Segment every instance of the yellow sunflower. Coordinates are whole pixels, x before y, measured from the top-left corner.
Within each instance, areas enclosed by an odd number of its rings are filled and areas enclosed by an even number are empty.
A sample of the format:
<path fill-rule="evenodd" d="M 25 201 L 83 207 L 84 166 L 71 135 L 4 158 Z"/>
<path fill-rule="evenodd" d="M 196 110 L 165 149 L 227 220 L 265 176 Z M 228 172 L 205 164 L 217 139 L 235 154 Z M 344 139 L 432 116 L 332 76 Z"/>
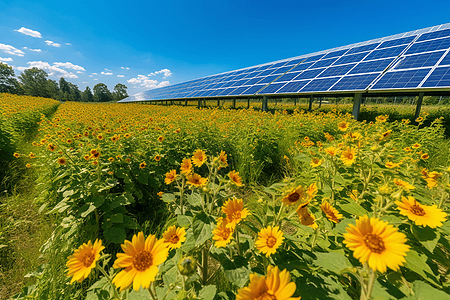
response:
<path fill-rule="evenodd" d="M 197 187 L 201 187 L 207 184 L 208 178 L 204 178 L 200 175 L 195 173 L 191 175 L 188 175 L 187 178 L 187 183 L 193 186 Z"/>
<path fill-rule="evenodd" d="M 250 214 L 247 208 L 244 208 L 243 200 L 241 199 L 229 199 L 223 204 L 222 208 L 222 212 L 226 214 L 227 222 L 227 227 L 235 228 L 238 223 L 242 220 L 244 219 Z"/>
<path fill-rule="evenodd" d="M 404 190 L 410 190 L 415 189 L 415 187 L 407 182 L 400 179 L 398 179 L 394 178 L 393 180 L 394 184 L 398 186 L 400 188 Z"/>
<path fill-rule="evenodd" d="M 62 158 L 58 158 L 57 161 L 60 165 L 66 165 L 67 161 L 65 158 L 61 157 Z"/>
<path fill-rule="evenodd" d="M 144 169 L 147 165 L 145 161 L 141 163 L 140 163 L 139 167 L 140 169 Z"/>
<path fill-rule="evenodd" d="M 244 184 L 242 184 L 242 179 L 239 175 L 239 172 L 237 172 L 234 170 L 233 170 L 228 173 L 228 176 L 232 182 L 236 185 L 240 187 Z"/>
<path fill-rule="evenodd" d="M 284 204 L 289 206 L 292 205 L 296 204 L 299 200 L 302 200 L 306 198 L 306 193 L 301 185 L 296 188 L 291 190 L 289 193 L 284 196 L 282 200 Z"/>
<path fill-rule="evenodd" d="M 302 204 L 298 207 L 296 211 L 300 221 L 303 225 L 308 226 L 314 229 L 316 229 L 318 226 L 316 222 L 315 224 L 315 216 L 309 212 L 307 206 L 309 204 L 309 200 L 308 202 Z"/>
<path fill-rule="evenodd" d="M 429 206 L 418 203 L 413 197 L 409 196 L 407 198 L 402 196 L 402 201 L 396 201 L 395 203 L 400 211 L 400 214 L 406 216 L 411 220 L 417 225 L 425 226 L 429 226 L 430 228 L 434 228 L 442 226 L 445 221 L 447 214 L 440 209 L 438 209 L 436 205 Z"/>
<path fill-rule="evenodd" d="M 228 165 L 227 158 L 227 154 L 222 150 L 219 155 L 220 166 L 223 167 L 227 167 Z"/>
<path fill-rule="evenodd" d="M 236 296 L 236 300 L 252 300 L 256 299 L 267 300 L 299 300 L 301 297 L 292 297 L 296 290 L 296 284 L 290 281 L 292 280 L 290 274 L 285 268 L 281 273 L 278 267 L 269 265 L 267 269 L 267 277 L 258 275 L 254 273 L 250 275 L 250 282 L 248 286 L 238 290 L 238 294 Z"/>
<path fill-rule="evenodd" d="M 392 169 L 400 166 L 400 163 L 395 163 L 391 161 L 387 161 L 385 165 L 386 167 Z"/>
<path fill-rule="evenodd" d="M 311 164 L 310 162 L 311 167 L 316 167 L 320 166 L 323 162 L 323 160 L 316 157 L 313 157 L 311 160 Z"/>
<path fill-rule="evenodd" d="M 356 148 L 352 147 L 347 147 L 347 149 L 342 152 L 340 157 L 344 164 L 348 166 L 352 165 L 354 162 L 356 158 Z"/>
<path fill-rule="evenodd" d="M 255 244 L 256 248 L 262 253 L 268 257 L 272 254 L 276 253 L 277 248 L 279 248 L 283 242 L 284 239 L 282 230 L 280 231 L 278 226 L 273 227 L 269 226 L 268 227 L 261 229 L 258 234 L 258 238 Z"/>
<path fill-rule="evenodd" d="M 308 196 L 308 201 L 312 200 L 317 194 L 318 192 L 318 188 L 316 183 L 311 183 L 306 192 Z"/>
<path fill-rule="evenodd" d="M 183 158 L 181 165 L 180 170 L 181 168 L 181 173 L 186 176 L 191 173 L 192 169 L 192 164 L 191 159 L 187 158 L 185 158 L 184 160 Z"/>
<path fill-rule="evenodd" d="M 175 180 L 177 176 L 176 171 L 175 169 L 174 169 L 170 171 L 165 174 L 166 176 L 164 182 L 165 180 L 166 185 L 172 184 L 171 183 Z"/>
<path fill-rule="evenodd" d="M 102 241 L 97 239 L 93 245 L 91 241 L 87 243 L 83 243 L 79 248 L 74 251 L 73 255 L 69 255 L 66 265 L 68 268 L 68 272 L 67 276 L 72 278 L 70 283 L 73 283 L 74 281 L 81 282 L 88 277 L 92 269 L 95 268 L 97 262 L 100 257 L 100 253 L 104 248 L 102 245 Z"/>
<path fill-rule="evenodd" d="M 125 253 L 118 253 L 113 266 L 115 268 L 125 268 L 114 277 L 113 282 L 116 286 L 120 288 L 120 292 L 128 288 L 133 284 L 133 289 L 137 291 L 142 287 L 148 289 L 151 282 L 153 282 L 158 272 L 158 265 L 162 264 L 168 258 L 169 249 L 163 239 L 157 240 L 154 235 L 149 235 L 145 240 L 143 232 L 140 232 L 136 235 L 134 235 L 131 242 L 127 240 L 121 245 L 122 249 Z"/>
<path fill-rule="evenodd" d="M 168 245 L 169 249 L 173 249 L 180 248 L 182 243 L 186 240 L 186 232 L 184 227 L 179 228 L 174 225 L 168 228 L 163 234 L 163 238 L 166 243 L 168 243 Z"/>
<path fill-rule="evenodd" d="M 325 151 L 328 155 L 332 156 L 336 156 L 338 153 L 338 149 L 335 147 L 331 146 L 326 148 L 325 147 Z"/>
<path fill-rule="evenodd" d="M 220 216 L 217 220 L 217 224 L 216 228 L 213 230 L 213 238 L 212 238 L 215 242 L 215 247 L 219 248 L 224 247 L 229 243 L 231 242 L 232 237 L 234 230 L 234 228 L 230 227 L 227 226 L 227 220 L 221 217 Z"/>
<path fill-rule="evenodd" d="M 207 160 L 207 157 L 204 151 L 199 149 L 194 151 L 192 159 L 193 164 L 197 167 L 201 167 Z"/>
<path fill-rule="evenodd" d="M 406 253 L 410 247 L 405 244 L 407 240 L 405 234 L 398 232 L 397 228 L 387 223 L 376 218 L 371 218 L 364 216 L 356 220 L 356 226 L 351 224 L 346 229 L 347 233 L 344 234 L 344 243 L 353 252 L 353 256 L 363 264 L 367 262 L 370 268 L 375 271 L 386 272 L 387 267 L 395 271 L 405 262 Z"/>
<path fill-rule="evenodd" d="M 323 212 L 324 212 L 329 221 L 336 223 L 338 223 L 341 221 L 339 220 L 343 218 L 343 215 L 339 213 L 340 212 L 331 205 L 331 204 L 324 200 L 320 207 Z"/>
<path fill-rule="evenodd" d="M 340 122 L 338 124 L 338 129 L 341 131 L 345 131 L 347 130 L 349 126 L 348 122 L 344 121 Z"/>

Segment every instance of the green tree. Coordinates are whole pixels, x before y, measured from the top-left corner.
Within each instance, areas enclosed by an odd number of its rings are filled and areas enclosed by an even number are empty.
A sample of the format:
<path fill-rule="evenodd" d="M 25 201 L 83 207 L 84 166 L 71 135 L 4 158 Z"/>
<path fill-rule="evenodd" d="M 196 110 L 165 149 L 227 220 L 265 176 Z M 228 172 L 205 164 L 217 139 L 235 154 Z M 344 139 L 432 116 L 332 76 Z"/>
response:
<path fill-rule="evenodd" d="M 93 95 L 90 88 L 89 87 L 88 85 L 85 90 L 85 91 L 82 92 L 81 97 L 81 101 L 86 102 L 93 102 Z"/>
<path fill-rule="evenodd" d="M 19 75 L 19 79 L 22 84 L 22 88 L 25 95 L 40 97 L 50 97 L 50 94 L 48 90 L 48 86 L 47 81 L 48 75 L 45 71 L 35 67 L 25 70 Z"/>
<path fill-rule="evenodd" d="M 69 82 L 68 81 L 68 85 L 70 86 L 70 93 L 72 97 L 73 100 L 71 101 L 77 101 L 77 102 L 81 101 L 81 92 L 78 87 L 78 86 Z"/>
<path fill-rule="evenodd" d="M 113 99 L 111 92 L 110 92 L 105 84 L 101 83 L 97 84 L 96 84 L 93 89 L 94 93 L 94 101 L 97 102 L 105 102 L 112 101 Z"/>
<path fill-rule="evenodd" d="M 59 80 L 59 86 L 60 90 L 64 93 L 66 92 L 69 93 L 71 92 L 70 89 L 69 83 L 66 81 L 64 77 L 61 77 Z"/>
<path fill-rule="evenodd" d="M 127 97 L 128 97 L 127 88 L 128 87 L 123 84 L 119 83 L 114 87 L 113 94 L 113 99 L 116 101 L 122 100 L 123 99 Z"/>
<path fill-rule="evenodd" d="M 54 80 L 48 79 L 47 82 L 47 90 L 51 98 L 59 100 L 60 93 L 60 89 L 57 82 Z"/>
<path fill-rule="evenodd" d="M 15 75 L 14 71 L 12 67 L 0 62 L 0 93 L 20 94 L 21 90 L 20 85 L 18 81 L 15 77 Z"/>

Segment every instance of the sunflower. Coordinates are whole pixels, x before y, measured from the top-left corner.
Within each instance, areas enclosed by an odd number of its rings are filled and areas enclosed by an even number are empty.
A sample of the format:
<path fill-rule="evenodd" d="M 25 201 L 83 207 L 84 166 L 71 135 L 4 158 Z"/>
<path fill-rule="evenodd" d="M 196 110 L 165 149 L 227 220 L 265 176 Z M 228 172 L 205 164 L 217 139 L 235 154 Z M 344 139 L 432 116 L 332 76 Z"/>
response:
<path fill-rule="evenodd" d="M 69 256 L 66 265 L 68 268 L 68 272 L 67 276 L 72 278 L 70 283 L 73 283 L 74 281 L 81 282 L 88 277 L 92 269 L 95 268 L 97 262 L 100 257 L 100 253 L 104 248 L 102 245 L 102 241 L 97 239 L 93 245 L 91 241 L 87 243 L 83 243 L 79 248 L 75 250 L 73 254 Z"/>
<path fill-rule="evenodd" d="M 207 157 L 204 151 L 197 149 L 199 150 L 195 150 L 195 151 L 193 154 L 192 160 L 193 164 L 197 167 L 201 167 L 207 160 Z"/>
<path fill-rule="evenodd" d="M 356 149 L 353 147 L 347 147 L 347 149 L 343 151 L 340 158 L 346 166 L 349 166 L 353 164 L 356 158 Z"/>
<path fill-rule="evenodd" d="M 161 156 L 159 155 L 155 155 L 154 160 L 158 162 L 161 160 Z"/>
<path fill-rule="evenodd" d="M 157 140 L 159 141 L 157 142 L 161 142 L 165 139 L 164 138 L 163 136 L 159 136 Z"/>
<path fill-rule="evenodd" d="M 375 119 L 377 123 L 382 123 L 387 121 L 388 117 L 388 115 L 380 115 L 375 118 Z"/>
<path fill-rule="evenodd" d="M 141 163 L 140 163 L 139 167 L 140 169 L 144 169 L 147 165 L 145 161 Z"/>
<path fill-rule="evenodd" d="M 222 150 L 219 155 L 219 159 L 221 167 L 227 167 L 228 165 L 227 158 L 227 154 Z"/>
<path fill-rule="evenodd" d="M 421 159 L 426 160 L 430 157 L 429 156 L 427 153 L 425 153 L 421 155 Z"/>
<path fill-rule="evenodd" d="M 421 144 L 417 143 L 416 143 L 412 145 L 412 149 L 413 148 L 417 149 L 421 147 Z"/>
<path fill-rule="evenodd" d="M 180 166 L 181 172 L 182 174 L 187 176 L 187 175 L 191 173 L 192 169 L 192 164 L 191 159 L 187 158 L 186 158 L 182 160 L 181 167 Z"/>
<path fill-rule="evenodd" d="M 13 155 L 15 158 L 19 158 L 20 156 L 18 153 L 14 153 Z"/>
<path fill-rule="evenodd" d="M 387 161 L 385 165 L 386 167 L 392 169 L 400 166 L 400 163 L 395 163 L 391 161 Z"/>
<path fill-rule="evenodd" d="M 318 192 L 318 188 L 316 183 L 312 183 L 308 188 L 306 192 L 308 196 L 308 201 L 312 200 L 317 194 Z"/>
<path fill-rule="evenodd" d="M 200 175 L 195 173 L 191 175 L 188 175 L 187 178 L 187 183 L 193 186 L 197 187 L 201 187 L 207 184 L 208 178 L 204 178 Z"/>
<path fill-rule="evenodd" d="M 329 221 L 336 223 L 338 223 L 341 221 L 339 220 L 343 218 L 343 215 L 338 212 L 331 204 L 324 200 L 320 207 L 323 212 L 324 212 Z"/>
<path fill-rule="evenodd" d="M 282 230 L 280 231 L 278 226 L 273 227 L 269 226 L 268 227 L 261 229 L 258 234 L 258 238 L 255 244 L 256 248 L 262 253 L 268 257 L 276 252 L 277 248 L 279 248 L 283 242 L 284 239 Z"/>
<path fill-rule="evenodd" d="M 417 225 L 425 226 L 429 226 L 431 228 L 441 227 L 447 215 L 447 214 L 440 209 L 438 209 L 436 205 L 429 206 L 418 203 L 414 198 L 410 196 L 406 197 L 402 196 L 402 201 L 396 201 L 395 203 L 400 211 L 400 214 L 406 216 L 411 220 Z"/>
<path fill-rule="evenodd" d="M 247 208 L 244 208 L 243 200 L 241 199 L 229 199 L 223 204 L 222 208 L 222 212 L 226 214 L 227 222 L 227 227 L 235 228 L 238 223 L 242 220 L 244 219 L 250 214 Z"/>
<path fill-rule="evenodd" d="M 237 172 L 234 170 L 233 170 L 228 173 L 228 176 L 233 183 L 239 187 L 240 187 L 244 184 L 242 184 L 242 179 L 239 175 L 239 172 Z"/>
<path fill-rule="evenodd" d="M 394 184 L 401 188 L 401 189 L 406 190 L 410 190 L 415 189 L 415 187 L 407 182 L 400 179 L 393 178 L 395 179 L 393 179 Z"/>
<path fill-rule="evenodd" d="M 100 152 L 97 151 L 97 149 L 91 149 L 90 152 L 92 158 L 96 159 L 100 156 Z"/>
<path fill-rule="evenodd" d="M 381 141 L 383 141 L 389 139 L 392 133 L 392 130 L 387 130 L 386 132 L 382 133 L 378 140 Z"/>
<path fill-rule="evenodd" d="M 300 221 L 303 225 L 308 226 L 314 229 L 316 229 L 318 226 L 316 222 L 315 224 L 315 216 L 309 212 L 307 206 L 309 204 L 309 200 L 308 202 L 302 204 L 298 207 L 296 211 Z"/>
<path fill-rule="evenodd" d="M 340 122 L 338 124 L 338 129 L 341 131 L 345 131 L 347 130 L 349 126 L 348 122 L 344 121 Z"/>
<path fill-rule="evenodd" d="M 140 232 L 136 235 L 134 235 L 131 242 L 127 240 L 121 245 L 122 249 L 125 253 L 118 253 L 113 266 L 115 268 L 125 268 L 114 277 L 113 282 L 116 286 L 120 288 L 120 292 L 128 288 L 133 284 L 133 289 L 138 291 L 141 286 L 144 288 L 148 289 L 151 282 L 153 282 L 158 272 L 158 266 L 167 260 L 169 249 L 163 239 L 156 240 L 155 235 L 149 235 L 145 240 L 143 232 Z"/>
<path fill-rule="evenodd" d="M 438 183 L 437 179 L 441 177 L 442 175 L 443 174 L 435 171 L 432 172 L 427 172 L 424 178 L 427 183 L 427 187 L 431 188 L 430 189 L 436 186 Z"/>
<path fill-rule="evenodd" d="M 221 217 L 220 216 L 217 220 L 217 225 L 215 229 L 213 231 L 213 238 L 211 239 L 215 240 L 215 247 L 219 248 L 224 247 L 229 243 L 231 242 L 232 236 L 234 231 L 234 227 L 228 227 L 227 224 L 227 219 L 225 219 Z"/>
<path fill-rule="evenodd" d="M 166 176 L 164 182 L 165 180 L 166 185 L 172 184 L 171 183 L 175 180 L 177 176 L 176 171 L 175 169 L 174 169 L 170 171 L 165 174 Z"/>
<path fill-rule="evenodd" d="M 306 193 L 301 185 L 294 189 L 293 189 L 288 193 L 284 196 L 282 200 L 284 204 L 290 206 L 290 205 L 294 205 L 296 203 L 300 200 L 302 200 L 306 198 Z"/>
<path fill-rule="evenodd" d="M 58 158 L 57 161 L 60 165 L 66 165 L 67 161 L 66 159 L 61 157 L 62 158 Z"/>
<path fill-rule="evenodd" d="M 26 166 L 26 168 L 31 168 L 32 165 L 29 163 L 27 163 Z"/>
<path fill-rule="evenodd" d="M 184 227 L 179 228 L 174 225 L 168 228 L 163 234 L 163 238 L 166 243 L 168 243 L 168 245 L 169 249 L 173 249 L 180 248 L 182 243 L 186 240 L 186 232 Z"/>
<path fill-rule="evenodd" d="M 328 155 L 332 156 L 336 156 L 338 153 L 338 149 L 332 146 L 331 146 L 327 148 L 326 147 L 325 151 Z"/>
<path fill-rule="evenodd" d="M 255 273 L 250 275 L 250 282 L 248 286 L 238 290 L 238 294 L 236 296 L 236 300 L 252 300 L 257 299 L 266 300 L 299 300 L 301 297 L 292 297 L 296 290 L 296 284 L 291 281 L 290 273 L 285 269 L 280 272 L 279 268 L 276 266 L 269 265 L 267 269 L 267 278 L 264 276 L 260 276 Z"/>
<path fill-rule="evenodd" d="M 320 158 L 313 157 L 311 160 L 311 164 L 310 162 L 311 167 L 317 167 L 321 165 L 323 161 L 324 160 L 318 159 Z"/>
<path fill-rule="evenodd" d="M 36 155 L 34 153 L 30 152 L 29 157 L 32 159 L 36 158 Z"/>
<path fill-rule="evenodd" d="M 405 262 L 406 253 L 410 247 L 405 244 L 407 240 L 405 234 L 398 232 L 397 228 L 387 223 L 376 218 L 370 218 L 366 215 L 356 220 L 356 226 L 351 224 L 346 229 L 347 233 L 344 234 L 344 242 L 347 247 L 353 251 L 353 256 L 363 264 L 368 262 L 369 267 L 375 271 L 386 272 L 387 267 L 395 271 Z"/>

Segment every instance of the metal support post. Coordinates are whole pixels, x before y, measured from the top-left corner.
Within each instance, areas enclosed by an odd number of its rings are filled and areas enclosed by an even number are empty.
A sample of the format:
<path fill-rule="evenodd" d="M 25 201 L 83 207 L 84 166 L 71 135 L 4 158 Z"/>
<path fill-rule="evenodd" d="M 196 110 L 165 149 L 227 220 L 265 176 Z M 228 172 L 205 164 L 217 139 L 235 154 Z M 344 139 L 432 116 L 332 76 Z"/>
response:
<path fill-rule="evenodd" d="M 236 107 L 236 98 L 233 98 L 232 101 L 232 108 L 235 109 Z"/>
<path fill-rule="evenodd" d="M 352 114 L 355 120 L 358 120 L 359 112 L 360 112 L 360 108 L 362 100 L 362 93 L 355 93 L 354 97 L 354 101 Z"/>
<path fill-rule="evenodd" d="M 314 100 L 314 96 L 312 95 L 311 94 L 309 101 L 309 106 L 308 111 L 311 112 L 312 110 L 312 105 Z"/>
<path fill-rule="evenodd" d="M 268 100 L 267 96 L 263 96 L 262 105 L 262 111 L 263 111 L 267 112 L 268 110 Z"/>
<path fill-rule="evenodd" d="M 197 108 L 199 109 L 201 106 L 201 99 L 198 99 L 198 103 Z"/>
<path fill-rule="evenodd" d="M 217 99 L 217 107 L 220 107 L 220 99 Z"/>
<path fill-rule="evenodd" d="M 247 109 L 251 108 L 250 107 L 250 98 L 248 98 L 247 101 Z"/>
<path fill-rule="evenodd" d="M 423 100 L 424 94 L 425 93 L 421 92 L 418 97 L 415 113 L 414 120 L 415 123 L 417 119 L 418 117 L 419 119 L 422 104 Z"/>
<path fill-rule="evenodd" d="M 184 106 L 187 106 L 188 101 L 189 100 L 185 99 L 185 103 Z"/>
<path fill-rule="evenodd" d="M 297 98 L 294 98 L 294 106 L 298 105 L 297 104 Z"/>

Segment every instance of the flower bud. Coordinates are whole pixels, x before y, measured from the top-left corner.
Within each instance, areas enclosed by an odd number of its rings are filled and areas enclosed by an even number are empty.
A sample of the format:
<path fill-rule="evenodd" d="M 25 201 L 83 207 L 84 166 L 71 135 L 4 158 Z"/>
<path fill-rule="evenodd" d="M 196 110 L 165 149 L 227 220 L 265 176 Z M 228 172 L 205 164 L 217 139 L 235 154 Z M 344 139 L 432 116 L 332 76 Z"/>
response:
<path fill-rule="evenodd" d="M 196 259 L 191 256 L 187 256 L 189 257 L 182 257 L 178 264 L 178 268 L 180 272 L 180 274 L 187 276 L 194 274 L 197 268 L 196 263 L 197 265 Z"/>

